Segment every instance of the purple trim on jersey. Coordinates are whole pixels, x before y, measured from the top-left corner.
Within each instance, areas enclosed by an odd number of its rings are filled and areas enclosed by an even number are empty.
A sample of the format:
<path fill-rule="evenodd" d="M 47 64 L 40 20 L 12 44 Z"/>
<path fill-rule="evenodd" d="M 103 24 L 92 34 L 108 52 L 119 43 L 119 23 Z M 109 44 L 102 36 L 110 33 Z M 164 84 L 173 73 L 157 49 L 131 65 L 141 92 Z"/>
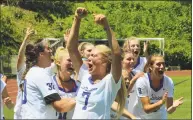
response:
<path fill-rule="evenodd" d="M 56 80 L 56 75 L 54 75 L 53 78 L 55 81 L 57 85 L 59 90 L 66 93 L 76 92 L 78 87 L 76 84 L 75 79 L 74 81 L 71 77 L 69 81 L 73 81 L 74 85 L 73 89 L 69 91 L 65 91 L 65 89 L 61 88 L 58 84 Z"/>
<path fill-rule="evenodd" d="M 140 63 L 140 57 L 138 57 L 137 63 L 134 67 L 134 70 Z"/>
<path fill-rule="evenodd" d="M 130 73 L 133 78 L 135 75 L 134 71 L 131 71 Z"/>
<path fill-rule="evenodd" d="M 160 81 L 160 86 L 158 88 L 154 88 L 152 84 L 152 81 L 150 77 L 150 73 L 147 73 L 149 79 L 150 85 L 151 88 L 156 92 L 157 92 L 163 87 L 164 75 L 163 77 Z"/>
<path fill-rule="evenodd" d="M 24 89 L 22 93 L 24 95 L 24 99 L 22 99 L 22 104 L 26 104 L 27 102 L 27 89 L 26 91 L 27 80 L 23 80 L 23 87 Z"/>
<path fill-rule="evenodd" d="M 88 78 L 88 79 L 91 84 L 95 84 L 94 83 L 91 76 Z"/>

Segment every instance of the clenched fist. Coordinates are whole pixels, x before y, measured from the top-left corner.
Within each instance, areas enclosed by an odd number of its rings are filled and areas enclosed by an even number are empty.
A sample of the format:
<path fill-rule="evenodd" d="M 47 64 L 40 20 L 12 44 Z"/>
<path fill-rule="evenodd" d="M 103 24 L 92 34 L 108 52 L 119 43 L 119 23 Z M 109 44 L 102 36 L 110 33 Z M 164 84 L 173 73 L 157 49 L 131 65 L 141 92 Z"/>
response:
<path fill-rule="evenodd" d="M 78 7 L 75 12 L 75 16 L 79 19 L 83 18 L 83 17 L 87 16 L 87 10 L 86 9 L 82 7 Z"/>
<path fill-rule="evenodd" d="M 108 27 L 108 22 L 106 16 L 102 14 L 94 14 L 94 19 L 95 23 L 96 23 L 103 26 L 105 28 L 107 25 Z"/>

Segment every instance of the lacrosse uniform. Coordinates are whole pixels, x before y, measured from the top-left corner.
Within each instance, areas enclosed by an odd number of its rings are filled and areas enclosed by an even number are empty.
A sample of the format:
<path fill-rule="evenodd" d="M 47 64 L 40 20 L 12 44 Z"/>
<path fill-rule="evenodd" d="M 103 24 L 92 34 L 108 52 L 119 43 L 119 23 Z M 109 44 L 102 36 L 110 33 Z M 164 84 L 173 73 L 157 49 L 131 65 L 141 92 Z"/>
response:
<path fill-rule="evenodd" d="M 136 82 L 133 86 L 133 88 L 131 90 L 127 99 L 127 100 L 126 104 L 127 103 L 126 107 L 129 112 L 133 114 L 133 111 L 134 105 L 137 101 L 137 97 L 136 86 Z M 131 76 L 134 77 L 135 75 L 136 74 L 140 72 L 143 72 L 144 71 L 144 67 L 147 61 L 145 57 L 138 57 L 138 59 L 137 63 L 134 67 L 134 68 L 131 73 Z"/>
<path fill-rule="evenodd" d="M 4 119 L 3 108 L 3 102 L 2 97 L 2 93 L 6 85 L 6 84 L 2 79 L 3 75 L 1 73 L 0 76 L 0 83 L 1 81 L 0 85 L 1 83 L 0 89 L 1 87 L 1 117 L 0 115 L 1 118 L 0 119 Z"/>
<path fill-rule="evenodd" d="M 150 75 L 149 73 L 146 73 L 144 77 L 140 77 L 138 81 L 137 79 L 136 86 L 136 88 L 138 97 L 137 98 L 137 102 L 134 106 L 134 115 L 142 119 L 167 119 L 167 111 L 165 105 L 163 105 L 157 110 L 153 112 L 148 114 L 144 111 L 140 98 L 143 97 L 149 97 L 150 101 L 151 104 L 155 103 L 160 100 L 162 99 L 162 97 L 167 90 L 168 92 L 168 97 L 173 97 L 174 87 L 173 82 L 170 78 L 165 75 L 164 76 L 162 80 L 160 82 L 160 87 L 156 89 L 154 88 L 153 87 L 151 82 Z"/>
<path fill-rule="evenodd" d="M 54 74 L 56 70 L 56 66 L 54 62 L 52 62 L 50 66 L 46 68 L 45 68 L 48 72 L 50 75 L 54 75 Z"/>
<path fill-rule="evenodd" d="M 17 95 L 16 102 L 14 109 L 14 119 L 21 119 L 21 112 L 22 98 L 22 92 L 19 86 L 20 85 L 22 80 L 22 76 L 26 68 L 26 65 L 23 65 L 20 70 L 17 71 L 17 79 L 18 91 Z"/>
<path fill-rule="evenodd" d="M 134 67 L 132 71 L 136 72 L 134 73 L 143 72 L 144 70 L 144 68 L 147 61 L 146 57 L 138 57 L 137 63 Z"/>
<path fill-rule="evenodd" d="M 130 103 L 134 103 L 136 99 L 134 98 L 137 97 L 135 93 L 134 95 L 134 91 L 132 87 L 132 90 L 131 90 L 129 95 L 124 99 L 126 99 L 125 102 L 125 107 L 131 114 L 133 111 L 133 107 L 134 105 Z M 117 119 L 117 113 L 112 110 L 111 111 L 111 115 L 110 113 L 111 119 Z M 131 78 L 132 77 L 136 75 L 132 72 L 134 71 L 131 71 L 130 74 Z M 127 117 L 121 116 L 120 115 L 120 119 L 129 119 Z M 131 99 L 132 98 L 134 99 Z"/>
<path fill-rule="evenodd" d="M 31 68 L 26 75 L 24 82 L 24 89 L 22 93 L 22 107 L 21 111 L 22 119 L 57 119 L 56 115 L 55 114 L 55 110 L 52 106 L 51 103 L 53 102 L 61 99 L 57 92 L 53 83 L 52 78 L 46 68 L 41 68 L 37 66 L 35 66 Z"/>
<path fill-rule="evenodd" d="M 72 79 L 69 80 L 72 81 L 73 81 L 74 85 L 73 89 L 70 91 L 65 91 L 65 89 L 61 88 L 58 84 L 56 79 L 56 75 L 53 75 L 52 78 L 53 82 L 55 86 L 55 88 L 59 95 L 63 98 L 75 98 L 77 96 L 77 92 L 80 85 L 80 82 L 76 81 Z M 61 120 L 66 119 L 72 119 L 72 116 L 74 112 L 74 109 L 68 112 L 62 113 L 56 111 L 56 114 L 57 118 Z"/>
<path fill-rule="evenodd" d="M 79 79 L 81 82 L 81 83 L 77 96 L 76 100 L 76 104 L 73 116 L 72 118 L 75 119 L 110 119 L 110 113 L 112 104 L 115 99 L 116 95 L 121 86 L 121 77 L 118 83 L 115 83 L 115 82 L 111 73 L 107 75 L 99 82 L 95 84 L 93 83 L 91 75 L 89 73 L 88 69 L 85 64 L 83 64 L 80 69 L 79 74 Z"/>
<path fill-rule="evenodd" d="M 21 112 L 22 98 L 22 92 L 20 88 L 19 87 L 19 86 L 22 82 L 22 76 L 26 68 L 26 64 L 25 64 L 20 68 L 22 69 L 18 70 L 17 75 L 17 79 L 18 91 L 17 95 L 16 102 L 14 109 L 14 119 L 21 119 Z M 47 71 L 48 69 L 48 74 L 52 75 L 54 73 L 53 70 L 55 66 L 55 65 L 53 62 L 50 67 L 45 68 Z"/>

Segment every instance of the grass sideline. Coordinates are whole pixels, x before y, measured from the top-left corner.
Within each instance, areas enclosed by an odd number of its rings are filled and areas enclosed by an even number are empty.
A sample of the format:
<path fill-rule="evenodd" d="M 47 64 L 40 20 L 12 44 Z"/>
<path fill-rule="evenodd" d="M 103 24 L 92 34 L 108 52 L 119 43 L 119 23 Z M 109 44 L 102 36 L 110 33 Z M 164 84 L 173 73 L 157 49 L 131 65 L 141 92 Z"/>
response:
<path fill-rule="evenodd" d="M 175 86 L 173 87 L 175 88 L 174 91 L 174 100 L 177 99 L 182 96 L 184 97 L 184 101 L 183 105 L 182 105 L 179 107 L 177 109 L 173 114 L 168 114 L 168 119 L 191 119 L 191 89 L 192 91 L 191 86 L 191 76 L 184 76 L 180 77 L 171 77 L 173 81 Z M 13 109 L 9 110 L 8 108 L 4 107 L 4 114 L 6 119 L 13 119 Z M 183 81 L 185 82 L 182 82 Z"/>

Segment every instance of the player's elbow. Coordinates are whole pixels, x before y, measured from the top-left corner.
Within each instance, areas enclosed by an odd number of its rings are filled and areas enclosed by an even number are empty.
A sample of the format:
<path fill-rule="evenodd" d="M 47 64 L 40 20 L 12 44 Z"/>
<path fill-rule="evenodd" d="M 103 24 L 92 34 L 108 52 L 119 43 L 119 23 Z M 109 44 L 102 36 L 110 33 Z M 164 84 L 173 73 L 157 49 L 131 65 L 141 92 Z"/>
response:
<path fill-rule="evenodd" d="M 60 101 L 56 101 L 52 103 L 52 105 L 57 112 L 67 112 L 71 110 L 75 107 L 75 101 L 71 101 L 66 104 L 64 104 L 64 101 L 63 103 L 61 99 Z"/>
<path fill-rule="evenodd" d="M 143 108 L 145 112 L 146 113 L 148 114 L 151 113 L 151 110 L 146 106 Z"/>
<path fill-rule="evenodd" d="M 60 106 L 60 101 L 56 101 L 52 103 L 53 108 L 58 112 L 63 112 L 64 109 L 63 108 L 61 104 Z"/>

